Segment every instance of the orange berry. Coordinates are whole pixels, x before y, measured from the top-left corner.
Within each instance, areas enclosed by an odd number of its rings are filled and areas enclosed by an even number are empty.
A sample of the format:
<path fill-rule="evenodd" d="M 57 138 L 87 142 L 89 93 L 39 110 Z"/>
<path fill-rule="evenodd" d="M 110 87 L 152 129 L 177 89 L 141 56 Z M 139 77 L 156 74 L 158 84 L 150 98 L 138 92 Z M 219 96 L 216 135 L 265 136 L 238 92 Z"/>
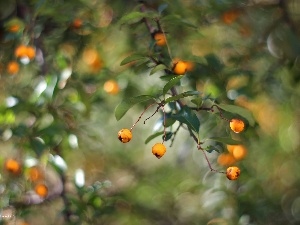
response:
<path fill-rule="evenodd" d="M 226 24 L 230 24 L 234 22 L 239 16 L 240 15 L 240 11 L 236 9 L 232 9 L 234 10 L 230 10 L 223 13 L 222 17 L 222 21 Z"/>
<path fill-rule="evenodd" d="M 245 124 L 242 120 L 238 119 L 232 119 L 230 122 L 230 127 L 233 132 L 238 133 L 242 132 L 244 129 L 245 128 Z"/>
<path fill-rule="evenodd" d="M 230 152 L 232 154 L 234 149 L 236 145 L 227 145 L 227 149 L 229 153 Z"/>
<path fill-rule="evenodd" d="M 37 195 L 38 195 L 43 198 L 47 197 L 48 193 L 48 187 L 44 184 L 37 184 L 34 189 Z"/>
<path fill-rule="evenodd" d="M 114 80 L 109 80 L 105 82 L 103 87 L 105 92 L 110 93 L 108 94 L 112 94 L 114 95 L 118 93 L 120 88 L 119 87 L 118 83 Z"/>
<path fill-rule="evenodd" d="M 128 129 L 121 129 L 118 133 L 118 138 L 122 143 L 126 143 L 129 142 L 132 138 L 132 132 Z"/>
<path fill-rule="evenodd" d="M 247 149 L 242 145 L 239 145 L 235 146 L 232 153 L 233 157 L 237 160 L 241 160 L 245 157 L 247 153 Z"/>
<path fill-rule="evenodd" d="M 15 49 L 15 55 L 17 58 L 28 57 L 31 61 L 31 59 L 35 58 L 35 53 L 36 55 L 34 47 L 30 46 L 21 45 L 19 46 Z"/>
<path fill-rule="evenodd" d="M 172 69 L 174 73 L 174 74 L 179 75 L 183 75 L 185 74 L 187 70 L 187 66 L 185 62 L 180 60 L 178 61 L 173 63 L 173 67 Z"/>
<path fill-rule="evenodd" d="M 217 160 L 218 164 L 223 166 L 227 166 L 231 165 L 235 163 L 235 157 L 234 159 L 233 155 L 226 153 L 221 153 L 218 158 Z"/>
<path fill-rule="evenodd" d="M 239 168 L 234 166 L 232 167 L 228 167 L 226 171 L 226 177 L 230 180 L 237 180 L 240 175 L 240 173 L 241 173 Z"/>
<path fill-rule="evenodd" d="M 20 164 L 17 160 L 13 159 L 10 159 L 6 160 L 4 167 L 7 171 L 11 173 L 16 175 L 20 174 L 21 170 L 21 166 Z"/>
<path fill-rule="evenodd" d="M 166 148 L 164 144 L 160 143 L 156 143 L 152 148 L 152 153 L 159 159 L 165 154 L 166 150 Z"/>
<path fill-rule="evenodd" d="M 14 61 L 10 61 L 7 65 L 7 68 L 6 69 L 8 74 L 13 75 L 17 74 L 19 71 L 19 66 L 18 62 Z"/>
<path fill-rule="evenodd" d="M 9 32 L 14 33 L 18 32 L 20 29 L 20 25 L 16 24 L 15 25 L 11 25 L 8 29 Z"/>
<path fill-rule="evenodd" d="M 154 35 L 154 40 L 156 41 L 156 45 L 159 46 L 165 46 L 166 44 L 166 38 L 164 33 L 162 32 L 156 32 Z"/>
<path fill-rule="evenodd" d="M 30 168 L 29 171 L 29 180 L 33 182 L 39 181 L 44 179 L 44 175 L 40 168 L 36 166 L 34 166 Z"/>
<path fill-rule="evenodd" d="M 27 50 L 26 53 L 27 57 L 31 60 L 35 58 L 36 52 L 35 53 L 35 48 L 31 46 L 27 46 Z"/>
<path fill-rule="evenodd" d="M 192 71 L 194 70 L 194 66 L 195 66 L 193 62 L 187 61 L 185 61 L 186 67 L 186 71 L 189 71 L 187 72 Z"/>
<path fill-rule="evenodd" d="M 83 21 L 81 19 L 77 18 L 73 20 L 75 21 L 72 22 L 72 27 L 76 29 L 82 28 L 81 27 L 83 23 Z"/>
<path fill-rule="evenodd" d="M 15 55 L 17 58 L 26 57 L 27 55 L 27 46 L 23 45 L 19 45 L 15 50 Z"/>

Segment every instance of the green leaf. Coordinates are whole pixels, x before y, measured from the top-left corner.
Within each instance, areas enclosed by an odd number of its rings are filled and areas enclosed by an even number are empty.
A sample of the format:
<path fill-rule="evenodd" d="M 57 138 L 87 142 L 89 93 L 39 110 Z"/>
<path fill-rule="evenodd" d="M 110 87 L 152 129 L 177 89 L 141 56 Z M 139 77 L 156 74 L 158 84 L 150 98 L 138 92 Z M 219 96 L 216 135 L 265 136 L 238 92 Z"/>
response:
<path fill-rule="evenodd" d="M 155 16 L 155 14 L 148 12 L 141 12 L 136 11 L 132 12 L 123 16 L 119 21 L 120 24 L 122 25 L 127 23 L 130 24 L 138 22 L 142 19 L 145 18 L 150 18 Z"/>
<path fill-rule="evenodd" d="M 150 71 L 150 75 L 151 75 L 159 71 L 167 69 L 167 68 L 164 64 L 160 64 L 156 66 Z"/>
<path fill-rule="evenodd" d="M 173 115 L 173 119 L 174 118 L 178 121 L 185 124 L 191 129 L 198 133 L 200 128 L 200 123 L 198 118 L 194 112 L 187 106 L 184 106 L 177 114 Z"/>
<path fill-rule="evenodd" d="M 168 4 L 161 4 L 160 6 L 159 4 L 158 11 L 160 15 L 168 6 Z"/>
<path fill-rule="evenodd" d="M 241 143 L 241 141 L 235 140 L 229 137 L 212 137 L 208 138 L 208 139 L 223 143 L 231 145 L 240 145 Z"/>
<path fill-rule="evenodd" d="M 115 116 L 117 120 L 119 120 L 125 115 L 128 110 L 136 104 L 142 102 L 152 99 L 156 100 L 155 99 L 153 96 L 147 95 L 140 95 L 142 96 L 138 96 L 130 98 L 125 99 L 120 103 L 117 106 L 115 110 Z"/>
<path fill-rule="evenodd" d="M 147 58 L 148 57 L 146 57 L 143 55 L 135 53 L 136 54 L 133 54 L 129 56 L 122 60 L 122 62 L 120 64 L 121 66 L 131 62 Z"/>
<path fill-rule="evenodd" d="M 201 93 L 197 91 L 186 91 L 188 92 L 184 92 L 178 95 L 170 97 L 165 100 L 165 103 L 168 103 L 172 101 L 175 101 L 182 98 L 190 96 L 198 95 Z"/>
<path fill-rule="evenodd" d="M 198 28 L 197 26 L 193 24 L 189 21 L 181 17 L 182 16 L 171 14 L 173 15 L 169 15 L 164 17 L 163 16 L 161 20 L 168 23 L 177 24 L 180 26 L 181 25 L 187 27 L 194 28 Z"/>
<path fill-rule="evenodd" d="M 164 86 L 163 91 L 163 95 L 165 95 L 171 88 L 179 83 L 181 78 L 184 76 L 182 75 L 180 76 L 178 76 L 173 78 Z"/>
<path fill-rule="evenodd" d="M 233 105 L 220 104 L 219 107 L 224 110 L 231 113 L 237 114 L 244 118 L 248 121 L 251 126 L 254 126 L 255 122 L 255 120 L 251 112 L 247 109 L 243 108 L 239 106 Z"/>
<path fill-rule="evenodd" d="M 158 132 L 149 136 L 145 141 L 145 144 L 149 143 L 150 141 L 159 136 L 164 134 L 164 132 L 162 131 L 160 132 Z"/>
<path fill-rule="evenodd" d="M 191 100 L 191 102 L 197 106 L 199 108 L 203 103 L 203 99 L 201 97 L 197 97 L 197 98 Z"/>

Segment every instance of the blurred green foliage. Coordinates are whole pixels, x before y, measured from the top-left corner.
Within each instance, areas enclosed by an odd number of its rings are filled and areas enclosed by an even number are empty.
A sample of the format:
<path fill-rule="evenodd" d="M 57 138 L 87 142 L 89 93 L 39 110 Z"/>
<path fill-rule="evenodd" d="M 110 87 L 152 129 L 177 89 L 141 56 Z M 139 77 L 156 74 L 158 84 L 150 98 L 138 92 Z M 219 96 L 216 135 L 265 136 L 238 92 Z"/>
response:
<path fill-rule="evenodd" d="M 0 118 L 1 152 L 0 161 L 2 168 L 0 175 L 0 224 L 160 224 L 278 225 L 285 224 L 300 224 L 300 166 L 298 162 L 300 144 L 299 77 L 300 33 L 300 6 L 297 0 L 206 0 L 172 1 L 168 0 L 128 1 L 83 0 L 67 1 L 43 0 L 0 0 Z M 246 158 L 232 162 L 241 168 L 241 177 L 236 181 L 229 181 L 224 174 L 211 172 L 205 157 L 191 134 L 202 143 L 212 168 L 221 171 L 226 170 L 226 165 L 220 163 L 220 155 L 229 153 L 226 144 L 242 144 L 247 150 Z M 172 71 L 172 61 L 180 59 L 192 63 L 193 68 L 183 76 L 175 76 Z M 124 144 L 117 140 L 117 133 L 122 128 L 130 128 L 140 117 L 141 121 L 134 126 L 131 143 Z M 236 134 L 229 129 L 228 120 L 234 117 L 242 118 L 247 125 L 244 133 Z M 159 161 L 151 154 L 151 145 L 166 139 L 167 152 Z M 16 56 L 16 49 L 21 45 L 32 46 L 35 50 L 35 58 Z M 169 46 L 156 46 L 153 34 L 160 29 L 164 31 Z M 35 184 L 44 183 L 48 188 L 48 195 L 44 200 L 34 192 Z M 7 159 L 15 159 L 20 164 L 20 174 L 7 169 Z M 7 65 L 12 61 L 18 62 L 19 67 L 16 73 L 9 72 Z M 32 167 L 39 167 L 38 175 L 32 175 Z M 117 86 L 105 85 L 108 81 L 116 81 Z M 158 104 L 144 111 L 155 100 Z M 178 106 L 181 100 L 186 106 Z"/>

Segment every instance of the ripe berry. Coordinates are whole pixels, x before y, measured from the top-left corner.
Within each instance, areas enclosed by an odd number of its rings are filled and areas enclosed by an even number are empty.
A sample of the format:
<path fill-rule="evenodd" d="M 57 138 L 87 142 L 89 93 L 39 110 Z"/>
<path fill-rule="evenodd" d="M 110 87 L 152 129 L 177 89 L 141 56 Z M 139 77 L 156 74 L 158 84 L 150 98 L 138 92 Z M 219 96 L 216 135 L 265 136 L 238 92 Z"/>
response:
<path fill-rule="evenodd" d="M 184 75 L 186 73 L 187 69 L 186 63 L 184 61 L 178 60 L 180 61 L 174 62 L 172 70 L 173 70 L 174 74 L 179 75 Z"/>
<path fill-rule="evenodd" d="M 228 167 L 226 171 L 226 177 L 230 180 L 234 180 L 238 179 L 239 175 L 240 177 L 240 173 L 241 173 L 239 168 L 234 166 L 232 167 Z"/>
<path fill-rule="evenodd" d="M 154 40 L 156 41 L 156 45 L 159 46 L 165 46 L 166 44 L 166 39 L 164 33 L 160 32 L 156 32 L 154 35 Z"/>
<path fill-rule="evenodd" d="M 229 153 L 223 153 L 219 155 L 217 160 L 218 164 L 224 166 L 228 166 L 233 165 L 236 161 L 233 155 Z"/>
<path fill-rule="evenodd" d="M 108 92 L 106 93 L 114 95 L 118 93 L 119 93 L 119 88 L 120 90 L 118 83 L 114 80 L 109 80 L 105 82 L 103 87 L 105 92 Z"/>
<path fill-rule="evenodd" d="M 33 182 L 35 182 L 40 181 L 44 179 L 44 174 L 41 169 L 41 168 L 37 166 L 32 166 L 34 167 L 29 168 L 29 180 Z"/>
<path fill-rule="evenodd" d="M 242 132 L 244 129 L 245 128 L 245 124 L 242 120 L 238 119 L 232 119 L 230 122 L 230 127 L 233 132 L 238 133 Z"/>
<path fill-rule="evenodd" d="M 8 74 L 13 75 L 17 74 L 19 71 L 19 66 L 18 62 L 14 61 L 10 61 L 7 65 L 7 68 L 6 69 Z"/>
<path fill-rule="evenodd" d="M 4 168 L 9 172 L 15 175 L 16 175 L 20 174 L 21 170 L 21 166 L 19 162 L 17 160 L 13 159 L 10 159 L 6 160 L 6 161 L 4 165 Z"/>
<path fill-rule="evenodd" d="M 128 129 L 121 129 L 118 133 L 118 138 L 122 143 L 126 143 L 130 141 L 132 138 L 132 134 L 130 130 Z"/>
<path fill-rule="evenodd" d="M 47 197 L 48 193 L 48 187 L 44 184 L 37 184 L 34 189 L 37 195 L 38 195 L 43 198 Z"/>
<path fill-rule="evenodd" d="M 166 151 L 166 146 L 165 148 L 164 144 L 160 143 L 156 143 L 152 148 L 152 153 L 159 159 L 164 155 Z"/>

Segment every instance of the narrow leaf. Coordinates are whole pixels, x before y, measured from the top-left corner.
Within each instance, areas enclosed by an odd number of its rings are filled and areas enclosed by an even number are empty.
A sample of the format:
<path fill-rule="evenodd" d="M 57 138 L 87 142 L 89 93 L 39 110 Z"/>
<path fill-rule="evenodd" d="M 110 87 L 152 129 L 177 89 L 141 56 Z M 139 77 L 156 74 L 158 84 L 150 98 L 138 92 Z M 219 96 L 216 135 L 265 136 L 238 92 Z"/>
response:
<path fill-rule="evenodd" d="M 221 105 L 218 105 L 220 108 L 228 112 L 240 115 L 241 116 L 247 120 L 252 127 L 255 123 L 254 117 L 253 116 L 251 112 L 247 109 L 243 108 L 239 106 L 233 105 L 219 104 Z"/>
<path fill-rule="evenodd" d="M 136 53 L 134 54 L 133 54 L 129 56 L 122 60 L 122 62 L 120 64 L 121 66 L 131 62 L 147 58 L 148 57 L 146 57 L 143 55 L 141 55 Z"/>
<path fill-rule="evenodd" d="M 208 139 L 223 143 L 231 145 L 240 145 L 241 143 L 241 141 L 235 140 L 229 137 L 212 137 L 208 138 Z"/>
<path fill-rule="evenodd" d="M 150 75 L 151 75 L 157 72 L 168 68 L 163 64 L 160 64 L 156 66 L 151 70 Z"/>
<path fill-rule="evenodd" d="M 120 103 L 117 106 L 115 110 L 115 116 L 117 120 L 119 120 L 125 115 L 128 110 L 136 104 L 142 102 L 152 99 L 156 99 L 152 96 L 148 95 L 140 95 L 142 96 L 138 96 L 130 98 L 125 99 Z"/>
<path fill-rule="evenodd" d="M 190 96 L 198 95 L 201 93 L 197 91 L 186 91 L 188 92 L 184 92 L 178 95 L 170 97 L 165 100 L 165 103 L 167 103 L 178 100 L 182 98 Z"/>
<path fill-rule="evenodd" d="M 153 17 L 154 15 L 147 12 L 141 12 L 135 11 L 133 12 L 132 12 L 123 16 L 119 21 L 120 24 L 124 24 L 128 23 L 131 24 L 139 21 L 144 18 L 146 18 Z"/>
<path fill-rule="evenodd" d="M 163 91 L 163 95 L 165 95 L 173 86 L 177 85 L 180 81 L 180 79 L 184 76 L 177 76 L 173 78 L 164 86 Z"/>
<path fill-rule="evenodd" d="M 150 141 L 159 136 L 164 134 L 164 132 L 162 131 L 160 132 L 158 132 L 149 136 L 145 141 L 145 144 L 149 143 Z"/>

